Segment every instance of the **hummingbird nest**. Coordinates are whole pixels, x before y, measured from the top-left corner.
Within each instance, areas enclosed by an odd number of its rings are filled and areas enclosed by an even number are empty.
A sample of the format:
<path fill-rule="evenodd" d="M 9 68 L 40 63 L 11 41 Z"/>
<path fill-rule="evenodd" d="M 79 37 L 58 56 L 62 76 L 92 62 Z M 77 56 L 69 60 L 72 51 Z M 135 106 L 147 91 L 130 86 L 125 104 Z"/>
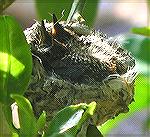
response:
<path fill-rule="evenodd" d="M 128 106 L 133 101 L 134 93 L 134 85 L 136 74 L 135 64 L 135 60 L 128 51 L 122 48 L 120 44 L 116 41 L 111 38 L 109 38 L 101 32 L 93 30 L 91 32 L 87 26 L 77 21 L 73 21 L 67 22 L 63 21 L 59 22 L 53 13 L 53 21 L 54 22 L 50 23 L 44 19 L 41 23 L 37 21 L 32 26 L 24 31 L 26 38 L 28 42 L 31 46 L 31 50 L 33 57 L 33 67 L 32 78 L 29 86 L 25 95 L 31 102 L 34 112 L 37 117 L 41 114 L 44 109 L 47 113 L 47 118 L 48 122 L 59 110 L 69 105 L 81 103 L 89 103 L 93 101 L 97 102 L 97 106 L 95 114 L 92 119 L 95 124 L 100 125 L 109 119 L 116 117 L 118 114 L 127 112 L 129 111 Z"/>

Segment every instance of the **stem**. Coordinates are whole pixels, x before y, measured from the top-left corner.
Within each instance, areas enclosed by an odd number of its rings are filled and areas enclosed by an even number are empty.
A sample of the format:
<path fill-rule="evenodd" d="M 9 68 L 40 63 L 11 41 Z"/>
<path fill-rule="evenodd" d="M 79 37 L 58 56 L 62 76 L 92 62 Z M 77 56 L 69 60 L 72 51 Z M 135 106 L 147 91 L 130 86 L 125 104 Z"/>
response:
<path fill-rule="evenodd" d="M 74 1 L 71 8 L 68 18 L 67 17 L 67 22 L 69 22 L 74 18 L 72 17 L 76 14 L 74 13 L 77 13 L 81 14 L 84 8 L 84 7 L 86 0 L 74 0 Z"/>
<path fill-rule="evenodd" d="M 0 5 L 0 13 L 1 15 L 3 11 L 15 1 L 16 0 L 1 0 Z"/>

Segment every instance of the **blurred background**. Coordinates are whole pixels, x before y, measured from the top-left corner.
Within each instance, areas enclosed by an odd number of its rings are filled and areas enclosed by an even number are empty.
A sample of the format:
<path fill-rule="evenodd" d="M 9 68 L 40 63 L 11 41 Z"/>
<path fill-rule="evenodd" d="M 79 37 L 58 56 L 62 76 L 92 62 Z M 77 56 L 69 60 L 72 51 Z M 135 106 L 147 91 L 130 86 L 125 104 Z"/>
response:
<path fill-rule="evenodd" d="M 105 33 L 110 37 L 114 37 L 118 39 L 122 44 L 125 48 L 129 50 L 137 60 L 137 66 L 139 74 L 136 80 L 135 89 L 135 101 L 130 106 L 130 111 L 126 114 L 121 114 L 113 120 L 110 120 L 100 127 L 99 128 L 102 133 L 107 137 L 117 137 L 123 136 L 142 137 L 146 137 L 150 136 L 150 111 L 149 107 L 150 101 L 149 94 L 150 80 L 149 76 L 150 68 L 150 59 L 149 55 L 150 51 L 150 36 L 146 36 L 132 33 L 131 30 L 134 27 L 146 27 L 150 25 L 149 20 L 149 16 L 148 1 L 150 5 L 150 1 L 146 0 L 97 0 L 87 0 L 87 4 L 84 11 L 83 16 L 87 22 L 89 26 Z M 51 16 L 47 13 L 56 13 L 57 17 L 61 17 L 61 13 L 65 8 L 65 15 L 64 20 L 66 16 L 67 17 L 72 4 L 72 0 L 61 0 L 61 2 L 58 0 L 42 0 L 44 1 L 36 0 L 17 0 L 9 6 L 3 13 L 4 14 L 15 16 L 18 21 L 22 25 L 23 29 L 31 26 L 35 22 L 34 19 L 39 20 L 46 18 L 51 21 Z"/>
<path fill-rule="evenodd" d="M 129 32 L 130 28 L 134 26 L 139 26 L 137 27 L 143 26 L 147 26 L 148 20 L 147 21 L 148 17 L 147 5 L 146 0 L 94 0 L 99 2 L 95 3 L 96 5 L 97 3 L 96 16 L 96 17 L 94 21 L 94 25 L 96 29 L 100 29 L 107 33 L 111 36 L 113 36 L 120 33 Z M 51 5 L 47 5 L 49 3 L 50 4 L 52 3 L 57 9 L 57 6 L 61 6 L 61 4 L 62 3 L 52 2 L 50 3 L 47 1 L 49 0 L 44 0 L 40 2 L 40 0 L 15 0 L 15 2 L 7 8 L 4 12 L 4 14 L 7 14 L 15 16 L 21 24 L 22 24 L 23 28 L 29 27 L 35 21 L 32 19 L 39 19 L 40 15 L 38 15 L 38 4 L 40 5 L 44 4 L 50 9 Z M 60 16 L 62 10 L 67 8 L 68 10 L 68 7 L 66 7 L 62 6 L 59 11 L 56 12 L 60 14 L 57 16 Z M 62 0 L 64 5 L 65 2 L 66 4 L 67 2 L 70 7 L 73 0 L 67 1 Z M 45 17 L 49 15 L 49 21 L 52 17 L 47 13 L 45 13 Z M 94 5 L 94 1 L 90 1 L 89 3 Z M 93 9 L 89 9 L 88 8 L 89 12 L 93 12 Z M 52 10 L 45 9 L 46 10 L 50 12 Z M 58 1 L 60 0 L 55 0 Z"/>

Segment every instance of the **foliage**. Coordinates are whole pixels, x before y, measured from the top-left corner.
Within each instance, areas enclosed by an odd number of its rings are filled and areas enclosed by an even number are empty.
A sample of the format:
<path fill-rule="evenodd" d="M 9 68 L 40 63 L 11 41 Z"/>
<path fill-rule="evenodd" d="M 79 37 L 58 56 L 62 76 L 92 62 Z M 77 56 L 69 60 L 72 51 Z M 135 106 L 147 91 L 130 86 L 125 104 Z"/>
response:
<path fill-rule="evenodd" d="M 30 51 L 29 46 L 26 41 L 21 28 L 13 17 L 7 16 L 1 16 L 0 19 L 0 40 L 1 44 L 0 49 L 0 55 L 1 59 L 0 66 L 0 91 L 0 101 L 6 104 L 10 103 L 10 99 L 9 96 L 11 93 L 15 93 L 23 95 L 26 89 L 31 75 L 32 67 L 32 62 L 31 55 Z"/>
<path fill-rule="evenodd" d="M 96 107 L 96 103 L 94 102 L 93 102 L 88 105 L 84 103 L 79 104 L 77 105 L 73 105 L 66 107 L 57 113 L 57 114 L 52 120 L 49 125 L 48 130 L 48 131 L 45 135 L 45 137 L 55 136 L 61 136 L 68 137 L 66 136 L 72 137 L 76 136 L 79 131 L 81 130 L 82 126 L 86 120 L 90 118 L 93 114 Z"/>
<path fill-rule="evenodd" d="M 143 27 L 139 28 L 132 28 L 131 31 L 132 33 L 139 34 L 146 36 L 150 36 L 150 27 Z"/>
<path fill-rule="evenodd" d="M 0 82 L 1 80 L 0 87 L 0 98 L 1 106 L 4 112 L 6 118 L 10 127 L 12 130 L 12 132 L 16 132 L 15 131 L 12 126 L 11 121 L 11 114 L 10 105 L 12 102 L 11 97 L 10 99 L 10 94 L 15 93 L 19 95 L 23 95 L 28 85 L 28 83 L 30 79 L 32 68 L 32 60 L 30 51 L 29 46 L 26 41 L 22 30 L 20 26 L 13 17 L 7 16 L 1 16 L 0 19 L 0 32 L 1 30 L 0 37 L 0 45 L 1 43 L 0 50 L 0 56 L 1 60 L 0 65 Z"/>

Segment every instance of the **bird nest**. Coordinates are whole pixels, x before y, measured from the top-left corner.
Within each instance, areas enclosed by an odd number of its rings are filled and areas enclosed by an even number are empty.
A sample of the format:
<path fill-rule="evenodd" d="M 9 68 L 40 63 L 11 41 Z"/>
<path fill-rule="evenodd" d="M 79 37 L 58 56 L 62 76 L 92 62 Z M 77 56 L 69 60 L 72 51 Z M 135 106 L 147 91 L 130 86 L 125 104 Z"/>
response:
<path fill-rule="evenodd" d="M 31 102 L 34 110 L 35 115 L 38 117 L 44 109 L 47 113 L 47 118 L 48 122 L 59 110 L 69 105 L 81 103 L 89 103 L 93 101 L 97 102 L 97 106 L 95 114 L 92 118 L 93 123 L 97 125 L 101 125 L 109 119 L 116 117 L 118 114 L 127 112 L 129 111 L 128 106 L 133 101 L 134 93 L 134 85 L 136 74 L 135 64 L 135 60 L 128 51 L 122 48 L 120 44 L 117 41 L 107 37 L 106 35 L 99 31 L 91 30 L 85 25 L 78 21 L 74 21 L 66 22 L 64 21 L 58 22 L 56 17 L 54 14 L 52 23 L 45 20 L 41 22 L 36 21 L 32 26 L 24 31 L 26 38 L 28 42 L 31 46 L 31 50 L 33 57 L 33 65 L 32 78 L 29 86 L 25 95 Z"/>

